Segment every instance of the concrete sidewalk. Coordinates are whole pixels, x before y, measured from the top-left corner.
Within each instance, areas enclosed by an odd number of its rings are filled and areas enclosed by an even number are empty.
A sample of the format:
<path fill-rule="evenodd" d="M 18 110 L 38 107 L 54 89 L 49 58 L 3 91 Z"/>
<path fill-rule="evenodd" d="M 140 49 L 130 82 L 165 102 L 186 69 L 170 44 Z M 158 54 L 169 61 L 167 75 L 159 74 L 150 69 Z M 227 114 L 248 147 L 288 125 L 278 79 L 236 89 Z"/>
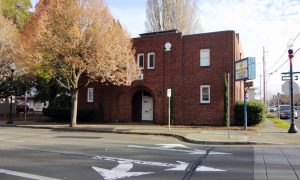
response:
<path fill-rule="evenodd" d="M 245 130 L 241 127 L 232 127 L 228 133 L 227 127 L 188 126 L 171 126 L 171 131 L 168 131 L 168 125 L 140 124 L 125 123 L 105 124 L 81 124 L 74 128 L 70 128 L 68 124 L 60 124 L 48 122 L 22 121 L 14 121 L 14 125 L 6 125 L 6 121 L 0 120 L 0 126 L 5 127 L 13 126 L 14 127 L 39 128 L 48 129 L 52 129 L 64 131 L 78 131 L 93 132 L 112 133 L 127 134 L 150 135 L 155 135 L 170 136 L 186 142 L 201 144 L 222 145 L 226 144 L 239 145 L 253 145 L 257 144 L 274 145 L 300 145 L 300 132 L 295 134 L 287 133 L 288 129 L 276 128 L 271 120 L 267 120 L 257 127 L 251 127 Z"/>

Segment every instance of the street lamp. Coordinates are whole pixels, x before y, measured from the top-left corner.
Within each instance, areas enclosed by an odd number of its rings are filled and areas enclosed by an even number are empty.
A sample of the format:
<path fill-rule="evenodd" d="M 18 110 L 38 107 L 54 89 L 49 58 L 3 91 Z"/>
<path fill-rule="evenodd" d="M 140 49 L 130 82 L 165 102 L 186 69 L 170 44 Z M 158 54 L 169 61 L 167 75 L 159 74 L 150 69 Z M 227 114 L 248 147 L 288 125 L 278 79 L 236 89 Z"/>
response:
<path fill-rule="evenodd" d="M 9 121 L 8 119 L 7 124 L 13 124 L 12 113 L 12 95 L 13 95 L 11 91 L 10 98 L 10 108 Z M 9 65 L 9 67 L 11 71 L 11 85 L 13 82 L 13 74 L 16 68 L 16 65 L 13 63 Z M 12 89 L 11 90 L 12 92 Z"/>
<path fill-rule="evenodd" d="M 277 93 L 277 107 L 278 119 L 280 119 L 280 93 Z"/>
<path fill-rule="evenodd" d="M 289 55 L 288 55 L 290 62 L 289 60 L 290 64 L 290 100 L 291 106 L 290 104 L 291 110 L 290 108 L 291 123 L 290 127 L 288 131 L 288 133 L 297 133 L 298 131 L 296 126 L 294 122 L 294 112 L 293 95 L 293 75 L 292 58 L 294 57 L 292 47 L 292 43 L 289 43 L 288 46 L 289 49 L 288 52 Z"/>

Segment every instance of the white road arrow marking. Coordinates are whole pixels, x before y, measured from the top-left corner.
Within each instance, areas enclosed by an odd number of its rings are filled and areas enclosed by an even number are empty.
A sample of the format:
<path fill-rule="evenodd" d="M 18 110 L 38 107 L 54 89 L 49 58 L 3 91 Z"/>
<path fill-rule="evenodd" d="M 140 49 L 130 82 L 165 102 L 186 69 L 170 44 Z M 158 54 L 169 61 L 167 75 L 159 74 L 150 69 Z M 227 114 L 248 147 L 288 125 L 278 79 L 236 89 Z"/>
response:
<path fill-rule="evenodd" d="M 20 177 L 36 180 L 61 180 L 59 179 L 58 179 L 42 176 L 26 173 L 20 172 L 9 170 L 4 169 L 0 169 L 0 174 L 3 173 L 1 174 L 6 174 Z"/>
<path fill-rule="evenodd" d="M 175 164 L 159 162 L 144 161 L 128 159 L 111 157 L 103 156 L 97 156 L 92 159 L 102 160 L 113 161 L 121 163 L 133 163 L 141 165 L 149 165 L 154 166 L 165 167 L 170 168 L 165 170 L 170 171 L 185 171 L 187 168 L 189 164 L 189 163 L 179 161 L 175 161 L 179 164 Z M 225 170 L 217 169 L 204 166 L 200 166 L 198 167 L 197 167 L 196 171 L 227 171 Z"/>
<path fill-rule="evenodd" d="M 176 149 L 166 148 L 165 146 L 161 147 L 152 147 L 142 146 L 132 145 L 128 145 L 128 147 L 143 149 L 160 150 L 168 151 L 183 152 L 190 154 L 198 154 L 202 155 L 207 153 L 207 151 L 206 150 L 190 149 L 192 150 L 184 149 Z M 209 154 L 212 155 L 230 155 L 230 153 L 226 153 L 220 152 L 210 151 Z"/>
<path fill-rule="evenodd" d="M 155 172 L 127 172 L 129 171 L 133 168 L 133 164 L 131 163 L 124 162 L 120 162 L 120 164 L 112 169 L 110 170 L 105 169 L 96 167 L 95 166 L 91 167 L 96 171 L 106 180 L 113 180 L 121 178 L 126 178 L 128 177 L 139 176 L 153 173 Z"/>

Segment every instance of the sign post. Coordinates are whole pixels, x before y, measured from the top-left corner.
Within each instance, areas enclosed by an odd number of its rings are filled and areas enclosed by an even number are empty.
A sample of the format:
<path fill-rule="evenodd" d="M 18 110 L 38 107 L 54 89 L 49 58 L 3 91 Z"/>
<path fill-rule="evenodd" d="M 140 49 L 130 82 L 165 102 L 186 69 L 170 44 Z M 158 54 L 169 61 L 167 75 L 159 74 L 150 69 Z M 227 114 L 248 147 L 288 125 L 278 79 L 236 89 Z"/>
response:
<path fill-rule="evenodd" d="M 25 103 L 24 109 L 25 107 L 24 114 L 25 122 L 27 119 L 27 110 L 28 112 L 27 107 L 27 90 L 25 93 L 25 100 L 24 105 Z"/>
<path fill-rule="evenodd" d="M 170 103 L 171 93 L 171 89 L 167 89 L 168 104 L 168 131 L 170 131 L 170 122 L 171 114 Z"/>
<path fill-rule="evenodd" d="M 253 82 L 245 82 L 248 80 L 254 80 L 256 77 L 256 67 L 255 58 L 253 57 L 249 57 L 245 58 L 235 62 L 235 81 L 239 81 L 243 80 L 244 82 L 244 129 L 247 130 L 247 101 L 246 103 L 247 98 L 247 96 L 246 98 L 248 86 L 249 87 L 253 86 Z"/>
<path fill-rule="evenodd" d="M 244 129 L 247 130 L 247 99 L 246 94 L 247 96 L 247 90 L 245 86 L 244 88 Z M 246 80 L 244 80 L 244 84 L 246 84 Z"/>
<path fill-rule="evenodd" d="M 228 95 L 227 93 L 228 101 L 227 105 L 228 117 L 227 127 L 228 131 L 228 139 L 230 139 L 230 73 L 228 73 L 228 87 L 227 85 L 228 91 Z"/>

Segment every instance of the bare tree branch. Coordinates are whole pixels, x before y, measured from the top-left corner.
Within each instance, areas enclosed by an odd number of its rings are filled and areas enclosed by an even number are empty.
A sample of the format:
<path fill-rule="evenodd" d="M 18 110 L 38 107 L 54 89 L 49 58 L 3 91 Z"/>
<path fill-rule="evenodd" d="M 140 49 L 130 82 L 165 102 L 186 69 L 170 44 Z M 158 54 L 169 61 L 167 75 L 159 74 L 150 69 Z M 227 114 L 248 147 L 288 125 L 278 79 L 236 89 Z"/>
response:
<path fill-rule="evenodd" d="M 180 31 L 184 34 L 189 34 L 198 33 L 202 32 L 202 28 L 200 23 L 200 19 L 198 13 L 198 6 L 195 0 L 147 0 L 146 18 L 147 18 L 145 24 L 147 33 L 148 32 L 163 31 L 167 30 L 176 29 Z"/>

